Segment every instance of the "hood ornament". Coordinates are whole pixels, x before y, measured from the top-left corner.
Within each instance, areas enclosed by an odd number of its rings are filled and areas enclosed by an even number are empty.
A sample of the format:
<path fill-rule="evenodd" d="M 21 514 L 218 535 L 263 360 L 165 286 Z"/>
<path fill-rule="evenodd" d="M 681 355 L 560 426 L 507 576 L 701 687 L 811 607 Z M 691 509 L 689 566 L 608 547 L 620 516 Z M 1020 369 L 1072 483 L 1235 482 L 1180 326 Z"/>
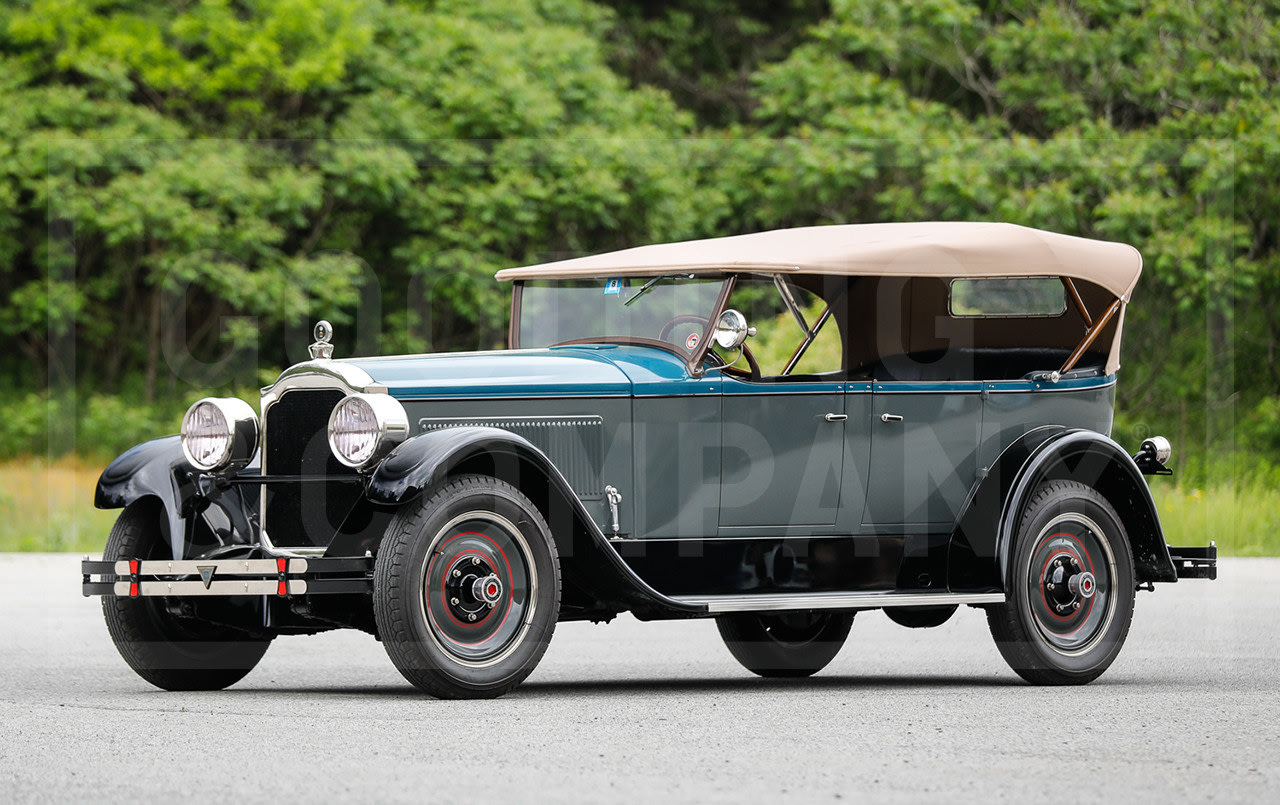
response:
<path fill-rule="evenodd" d="M 333 333 L 331 324 L 325 320 L 319 320 L 314 327 L 314 334 L 315 342 L 308 347 L 312 359 L 331 359 L 333 351 L 333 346 L 330 342 Z"/>

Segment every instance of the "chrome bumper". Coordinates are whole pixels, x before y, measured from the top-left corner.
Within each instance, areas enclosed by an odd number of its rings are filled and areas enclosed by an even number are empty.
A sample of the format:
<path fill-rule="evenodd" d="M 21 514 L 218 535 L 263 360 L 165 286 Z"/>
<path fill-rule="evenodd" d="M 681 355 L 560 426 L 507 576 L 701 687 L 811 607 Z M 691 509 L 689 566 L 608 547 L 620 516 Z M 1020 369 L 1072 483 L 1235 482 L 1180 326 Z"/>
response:
<path fill-rule="evenodd" d="M 372 587 L 372 558 L 281 558 L 267 559 L 177 560 L 123 560 L 113 561 L 85 559 L 82 563 L 82 594 L 123 597 L 216 596 L 270 596 L 285 597 L 318 594 L 371 593 Z"/>

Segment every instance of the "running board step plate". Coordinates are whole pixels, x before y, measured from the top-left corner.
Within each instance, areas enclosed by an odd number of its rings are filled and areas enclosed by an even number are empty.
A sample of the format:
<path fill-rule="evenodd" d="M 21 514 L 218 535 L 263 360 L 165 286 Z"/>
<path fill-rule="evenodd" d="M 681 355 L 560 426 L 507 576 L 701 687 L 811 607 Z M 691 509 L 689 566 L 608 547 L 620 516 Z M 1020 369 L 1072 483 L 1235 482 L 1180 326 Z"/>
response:
<path fill-rule="evenodd" d="M 1004 603 L 1007 597 L 1002 593 L 854 593 L 832 592 L 828 593 L 763 594 L 728 596 L 672 596 L 676 600 L 686 604 L 706 606 L 710 613 L 827 609 L 869 609 L 889 607 L 916 607 L 999 604 Z"/>

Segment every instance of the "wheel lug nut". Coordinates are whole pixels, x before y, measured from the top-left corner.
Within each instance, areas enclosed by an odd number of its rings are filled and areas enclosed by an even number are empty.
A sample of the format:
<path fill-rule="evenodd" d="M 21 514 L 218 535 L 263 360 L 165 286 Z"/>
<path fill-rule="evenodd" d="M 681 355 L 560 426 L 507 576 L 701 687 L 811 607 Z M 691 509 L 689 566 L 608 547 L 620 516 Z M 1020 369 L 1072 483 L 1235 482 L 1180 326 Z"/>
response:
<path fill-rule="evenodd" d="M 1047 583 L 1047 588 L 1051 590 L 1055 588 L 1055 584 L 1052 582 Z"/>
<path fill-rule="evenodd" d="M 488 603 L 488 608 L 492 609 L 496 606 L 495 605 L 494 603 Z"/>
<path fill-rule="evenodd" d="M 459 605 L 460 602 L 458 598 L 454 597 L 455 598 L 451 598 L 450 603 L 455 606 Z"/>
<path fill-rule="evenodd" d="M 1081 602 L 1077 601 L 1072 605 L 1073 610 L 1078 610 L 1080 607 L 1080 603 Z"/>
<path fill-rule="evenodd" d="M 453 577 L 459 577 L 462 575 L 461 574 L 460 570 L 455 569 L 452 573 Z"/>
<path fill-rule="evenodd" d="M 468 620 L 471 621 L 475 621 L 477 616 L 473 613 L 469 613 L 471 614 L 468 614 Z"/>
<path fill-rule="evenodd" d="M 477 557 L 473 557 L 472 562 L 473 565 L 477 565 L 480 563 L 480 559 Z"/>

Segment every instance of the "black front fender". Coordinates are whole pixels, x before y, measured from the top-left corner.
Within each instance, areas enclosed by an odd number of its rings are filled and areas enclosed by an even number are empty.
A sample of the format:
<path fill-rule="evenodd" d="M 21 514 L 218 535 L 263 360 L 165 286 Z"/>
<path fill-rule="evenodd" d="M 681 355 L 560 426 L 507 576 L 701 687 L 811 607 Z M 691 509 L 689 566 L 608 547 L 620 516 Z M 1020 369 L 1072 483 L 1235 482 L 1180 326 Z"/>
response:
<path fill-rule="evenodd" d="M 373 504 L 396 507 L 410 501 L 452 475 L 470 473 L 489 474 L 513 484 L 534 502 L 544 515 L 550 527 L 559 553 L 563 579 L 588 594 L 603 606 L 657 617 L 703 614 L 704 606 L 683 604 L 656 591 L 632 571 L 608 541 L 560 471 L 544 453 L 521 435 L 497 428 L 476 426 L 448 428 L 421 434 L 399 445 L 378 467 L 369 479 L 366 495 Z"/>
<path fill-rule="evenodd" d="M 167 536 L 174 559 L 191 558 L 201 549 L 235 544 L 253 545 L 257 542 L 256 499 L 247 498 L 242 489 L 225 490 L 202 487 L 200 474 L 185 460 L 179 436 L 170 436 L 136 445 L 110 463 L 100 476 L 95 493 L 95 507 L 102 509 L 122 508 L 144 497 L 156 497 L 163 506 Z M 209 544 L 197 547 L 194 542 L 195 533 L 189 526 L 197 516 L 202 522 L 201 536 L 209 540 Z M 256 470 L 255 464 L 246 470 Z"/>
<path fill-rule="evenodd" d="M 973 492 L 954 532 L 948 559 L 950 583 L 953 589 L 1007 589 L 1007 572 L 1014 539 L 1023 509 L 1038 485 L 1049 480 L 1077 480 L 1099 491 L 1116 509 L 1128 535 L 1134 556 L 1136 578 L 1140 581 L 1171 582 L 1177 579 L 1150 490 L 1140 470 L 1126 451 L 1108 437 L 1092 431 L 1045 427 L 1031 431 L 1005 449 Z"/>

